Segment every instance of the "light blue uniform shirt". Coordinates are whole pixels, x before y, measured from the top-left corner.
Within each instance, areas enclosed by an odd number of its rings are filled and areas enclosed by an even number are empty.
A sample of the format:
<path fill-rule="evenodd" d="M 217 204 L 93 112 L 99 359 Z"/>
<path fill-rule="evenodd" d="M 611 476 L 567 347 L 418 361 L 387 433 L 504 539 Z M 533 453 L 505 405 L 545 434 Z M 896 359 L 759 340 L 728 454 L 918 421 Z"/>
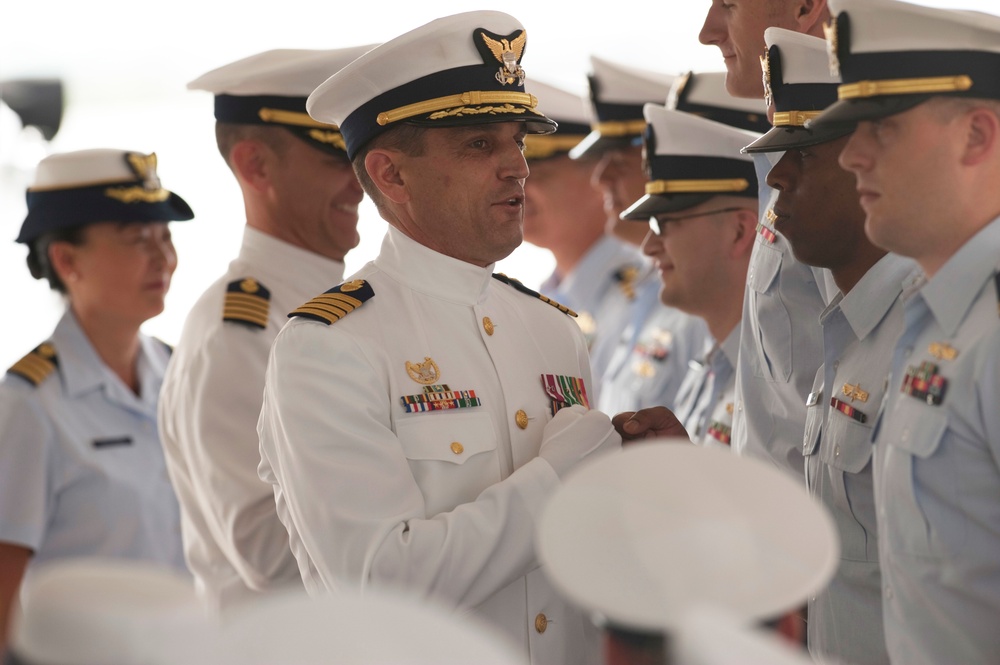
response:
<path fill-rule="evenodd" d="M 703 320 L 661 303 L 658 297 L 662 283 L 657 272 L 648 274 L 638 285 L 638 294 L 629 310 L 628 323 L 614 347 L 606 346 L 599 353 L 612 353 L 600 387 L 599 409 L 611 415 L 656 406 L 673 408 L 691 360 L 699 358 L 710 335 Z"/>
<path fill-rule="evenodd" d="M 675 414 L 685 427 L 693 443 L 709 447 L 728 447 L 731 443 L 732 420 L 734 411 L 735 367 L 738 357 L 740 331 L 737 325 L 721 344 L 716 344 L 710 337 L 707 341 L 703 360 L 691 362 L 689 370 L 679 393 Z"/>
<path fill-rule="evenodd" d="M 590 349 L 594 383 L 597 387 L 611 360 L 611 353 L 629 322 L 630 310 L 637 297 L 636 277 L 647 268 L 648 262 L 635 248 L 607 234 L 596 243 L 570 273 L 558 279 L 553 275 L 540 286 L 540 292 L 573 310 L 579 315 L 577 321 L 584 333 Z"/>
<path fill-rule="evenodd" d="M 836 573 L 826 590 L 808 600 L 808 645 L 813 656 L 830 658 L 854 665 L 889 663 L 883 631 L 876 519 L 872 478 L 872 455 L 871 432 L 884 396 L 893 349 L 902 329 L 902 285 L 917 268 L 913 261 L 890 253 L 878 261 L 846 295 L 838 294 L 821 317 L 824 347 L 824 363 L 818 371 L 807 405 L 806 427 L 803 442 L 808 490 L 825 504 L 837 525 L 842 556 Z"/>
<path fill-rule="evenodd" d="M 823 358 L 822 339 L 819 317 L 827 303 L 827 271 L 812 268 L 796 260 L 786 239 L 775 231 L 765 214 L 777 192 L 766 185 L 765 177 L 771 165 L 782 153 L 754 154 L 760 188 L 761 220 L 751 256 L 744 302 L 739 357 L 736 373 L 736 411 L 734 418 L 732 446 L 735 452 L 763 459 L 802 479 L 804 466 L 800 443 L 805 421 L 805 400 Z"/>
<path fill-rule="evenodd" d="M 895 348 L 885 410 L 876 428 L 875 500 L 878 512 L 885 629 L 888 651 L 893 663 L 996 663 L 1000 658 L 1000 399 L 1000 322 L 996 276 L 1000 253 L 1000 217 L 979 231 L 906 301 L 904 331 Z M 904 392 L 904 380 L 913 386 Z M 919 375 L 910 383 L 907 375 Z"/>
<path fill-rule="evenodd" d="M 140 395 L 135 395 L 100 359 L 72 313 L 67 309 L 49 341 L 56 351 L 57 369 L 36 385 L 9 373 L 0 384 L 0 540 L 34 550 L 29 568 L 46 561 L 84 555 L 147 560 L 185 570 L 181 541 L 179 507 L 167 473 L 156 422 L 158 394 L 170 352 L 164 344 L 141 334 L 138 364 Z"/>

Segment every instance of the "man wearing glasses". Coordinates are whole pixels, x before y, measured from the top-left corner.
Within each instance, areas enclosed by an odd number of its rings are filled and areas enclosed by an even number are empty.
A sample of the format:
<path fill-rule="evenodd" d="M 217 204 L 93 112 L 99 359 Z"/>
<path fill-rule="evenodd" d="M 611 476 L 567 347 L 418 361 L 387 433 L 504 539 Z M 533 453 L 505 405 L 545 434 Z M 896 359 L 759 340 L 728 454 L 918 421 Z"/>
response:
<path fill-rule="evenodd" d="M 655 234 L 645 245 L 644 252 L 654 261 L 662 281 L 660 300 L 667 305 L 704 319 L 711 335 L 700 361 L 693 361 L 678 394 L 676 415 L 695 444 L 728 446 L 731 433 L 735 374 L 745 282 L 757 224 L 757 182 L 752 159 L 740 154 L 741 142 L 755 139 L 759 134 L 653 104 L 643 107 L 647 126 L 645 138 L 649 178 L 645 195 L 621 214 L 623 219 L 649 222 Z"/>

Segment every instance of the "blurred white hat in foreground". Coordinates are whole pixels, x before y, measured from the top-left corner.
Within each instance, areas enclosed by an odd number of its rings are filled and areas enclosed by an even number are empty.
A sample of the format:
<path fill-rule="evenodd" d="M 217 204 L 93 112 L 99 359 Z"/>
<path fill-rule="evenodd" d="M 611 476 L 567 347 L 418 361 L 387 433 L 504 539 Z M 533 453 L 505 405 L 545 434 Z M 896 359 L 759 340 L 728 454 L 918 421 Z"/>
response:
<path fill-rule="evenodd" d="M 719 609 L 746 623 L 770 619 L 803 605 L 807 597 L 825 586 L 836 569 L 840 546 L 831 516 L 796 480 L 766 463 L 719 450 L 660 440 L 629 445 L 618 455 L 601 458 L 578 468 L 553 496 L 539 521 L 538 553 L 553 584 L 573 602 L 611 624 L 640 631 L 675 632 L 683 617 L 699 607 Z"/>
<path fill-rule="evenodd" d="M 212 665 L 272 665 L 279 663 L 310 665 L 341 663 L 356 665 L 468 665 L 526 665 L 505 639 L 471 616 L 442 608 L 432 601 L 382 592 L 366 591 L 363 597 L 352 593 L 313 597 L 301 592 L 278 593 L 231 612 L 222 630 L 217 652 Z"/>
<path fill-rule="evenodd" d="M 195 593 L 192 580 L 170 569 L 141 561 L 84 558 L 66 560 L 44 564 L 25 581 L 20 611 L 15 614 L 11 631 L 11 650 L 17 662 L 44 665 L 147 665 L 170 662 L 185 662 L 187 652 L 197 653 L 207 639 L 210 624 Z"/>

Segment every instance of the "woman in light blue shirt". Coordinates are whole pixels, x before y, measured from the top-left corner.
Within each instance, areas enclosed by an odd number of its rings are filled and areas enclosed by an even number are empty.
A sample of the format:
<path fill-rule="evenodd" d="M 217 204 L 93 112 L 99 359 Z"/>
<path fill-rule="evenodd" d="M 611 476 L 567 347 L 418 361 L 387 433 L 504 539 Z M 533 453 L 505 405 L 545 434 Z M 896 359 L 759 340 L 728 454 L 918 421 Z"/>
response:
<path fill-rule="evenodd" d="M 23 578 L 36 565 L 49 560 L 80 556 L 117 557 L 148 560 L 183 569 L 178 503 L 168 478 L 157 431 L 156 410 L 159 390 L 170 352 L 168 345 L 141 334 L 140 325 L 161 312 L 177 261 L 167 221 L 192 219 L 192 209 L 178 196 L 162 188 L 156 173 L 156 155 L 101 149 L 52 155 L 39 162 L 34 183 L 27 191 L 28 213 L 17 240 L 29 246 L 28 265 L 34 278 L 45 279 L 66 298 L 66 310 L 51 337 L 12 366 L 0 382 L 0 647 L 5 641 L 7 617 Z"/>

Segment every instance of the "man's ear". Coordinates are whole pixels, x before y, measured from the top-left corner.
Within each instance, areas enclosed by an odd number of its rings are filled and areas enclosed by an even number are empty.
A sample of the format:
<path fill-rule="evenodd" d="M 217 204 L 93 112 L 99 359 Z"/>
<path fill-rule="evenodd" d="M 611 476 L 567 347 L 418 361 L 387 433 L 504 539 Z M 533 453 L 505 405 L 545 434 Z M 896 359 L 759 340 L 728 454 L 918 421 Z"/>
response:
<path fill-rule="evenodd" d="M 756 213 L 748 209 L 741 209 L 734 213 L 735 232 L 733 236 L 733 241 L 730 250 L 730 258 L 740 258 L 744 256 L 749 256 L 752 251 L 756 236 L 756 228 L 758 220 Z"/>
<path fill-rule="evenodd" d="M 403 204 L 409 201 L 410 197 L 409 192 L 399 167 L 399 162 L 402 155 L 399 151 L 384 149 L 373 149 L 365 157 L 364 166 L 369 176 L 384 197 L 397 204 Z"/>
<path fill-rule="evenodd" d="M 967 127 L 967 136 L 961 163 L 965 166 L 975 166 L 995 157 L 1000 147 L 997 142 L 1000 138 L 1000 119 L 991 109 L 980 107 L 970 110 L 966 119 Z"/>
<path fill-rule="evenodd" d="M 831 14 L 826 0 L 797 0 L 794 4 L 795 14 L 793 18 L 799 32 L 818 37 L 824 38 L 823 25 L 831 20 Z"/>
<path fill-rule="evenodd" d="M 269 159 L 273 154 L 267 146 L 258 141 L 248 139 L 237 142 L 233 147 L 230 153 L 230 163 L 239 180 L 259 192 L 265 191 L 269 184 Z"/>

